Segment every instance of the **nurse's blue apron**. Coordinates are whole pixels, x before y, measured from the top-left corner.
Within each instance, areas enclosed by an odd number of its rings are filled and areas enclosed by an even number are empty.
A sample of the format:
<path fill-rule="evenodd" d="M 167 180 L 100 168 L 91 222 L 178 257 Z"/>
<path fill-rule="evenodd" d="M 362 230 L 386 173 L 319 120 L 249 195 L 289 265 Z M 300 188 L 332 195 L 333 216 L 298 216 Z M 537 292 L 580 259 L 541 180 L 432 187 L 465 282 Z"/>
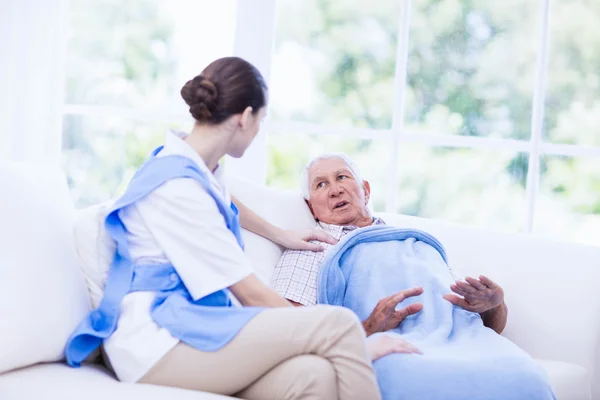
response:
<path fill-rule="evenodd" d="M 77 367 L 116 330 L 122 301 L 126 294 L 138 291 L 153 291 L 157 294 L 149 310 L 152 319 L 160 326 L 167 329 L 175 338 L 201 351 L 216 351 L 232 340 L 248 321 L 264 309 L 257 307 L 234 307 L 228 294 L 229 290 L 225 288 L 194 301 L 172 264 L 136 265 L 132 263 L 125 234 L 126 229 L 118 214 L 119 210 L 141 200 L 170 179 L 187 178 L 196 180 L 214 200 L 229 229 L 235 236 L 240 247 L 244 247 L 238 213 L 234 203 L 226 204 L 211 186 L 208 178 L 191 159 L 178 155 L 160 157 L 156 156 L 163 146 L 160 146 L 133 177 L 125 193 L 109 211 L 105 223 L 106 229 L 116 243 L 116 252 L 109 271 L 103 297 L 97 309 L 89 313 L 77 327 L 67 342 L 65 350 L 67 362 L 71 367 Z"/>

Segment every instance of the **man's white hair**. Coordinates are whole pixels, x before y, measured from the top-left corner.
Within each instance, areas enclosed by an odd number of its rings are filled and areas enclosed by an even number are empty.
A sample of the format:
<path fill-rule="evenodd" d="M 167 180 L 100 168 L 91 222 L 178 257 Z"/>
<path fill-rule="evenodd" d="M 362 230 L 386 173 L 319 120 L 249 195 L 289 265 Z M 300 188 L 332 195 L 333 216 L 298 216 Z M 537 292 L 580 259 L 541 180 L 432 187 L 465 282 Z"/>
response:
<path fill-rule="evenodd" d="M 309 170 L 316 162 L 327 159 L 338 158 L 343 160 L 353 175 L 356 180 L 362 185 L 363 181 L 360 172 L 358 168 L 352 160 L 346 154 L 342 153 L 335 152 L 333 153 L 326 153 L 318 156 L 314 158 L 308 163 L 304 166 L 301 176 L 301 185 L 302 193 L 305 199 L 308 200 L 310 195 L 310 191 Z"/>

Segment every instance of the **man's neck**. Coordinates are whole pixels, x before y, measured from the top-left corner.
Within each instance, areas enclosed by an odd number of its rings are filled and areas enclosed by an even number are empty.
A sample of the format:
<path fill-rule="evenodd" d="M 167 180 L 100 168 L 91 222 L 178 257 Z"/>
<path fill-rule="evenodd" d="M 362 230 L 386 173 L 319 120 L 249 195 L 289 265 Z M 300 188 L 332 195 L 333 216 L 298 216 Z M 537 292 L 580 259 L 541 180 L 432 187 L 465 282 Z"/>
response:
<path fill-rule="evenodd" d="M 372 225 L 374 221 L 374 218 L 370 214 L 362 218 L 355 223 L 349 224 L 356 226 L 360 228 Z"/>
<path fill-rule="evenodd" d="M 335 225 L 344 227 L 351 226 L 355 226 L 360 228 L 372 225 L 374 221 L 374 218 L 369 213 L 369 215 L 341 224 L 331 223 L 323 221 L 319 221 L 328 225 Z"/>

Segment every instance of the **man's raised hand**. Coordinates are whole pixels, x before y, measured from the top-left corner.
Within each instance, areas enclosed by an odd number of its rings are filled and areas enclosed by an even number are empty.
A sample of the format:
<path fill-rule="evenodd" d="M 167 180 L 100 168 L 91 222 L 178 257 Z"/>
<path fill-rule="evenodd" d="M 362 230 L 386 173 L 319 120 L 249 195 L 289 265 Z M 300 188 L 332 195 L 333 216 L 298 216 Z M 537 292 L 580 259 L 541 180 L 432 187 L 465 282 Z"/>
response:
<path fill-rule="evenodd" d="M 503 290 L 499 285 L 482 275 L 477 279 L 471 277 L 467 277 L 464 282 L 460 280 L 451 285 L 451 289 L 456 294 L 450 294 L 444 295 L 444 298 L 453 304 L 458 306 L 468 311 L 479 313 L 483 313 L 503 304 L 504 300 L 504 294 Z"/>
<path fill-rule="evenodd" d="M 407 289 L 399 292 L 393 295 L 380 300 L 368 318 L 362 323 L 367 336 L 379 332 L 384 332 L 397 327 L 407 317 L 421 311 L 423 307 L 423 303 L 414 303 L 397 311 L 396 306 L 407 298 L 421 295 L 424 292 L 422 287 L 415 288 Z"/>

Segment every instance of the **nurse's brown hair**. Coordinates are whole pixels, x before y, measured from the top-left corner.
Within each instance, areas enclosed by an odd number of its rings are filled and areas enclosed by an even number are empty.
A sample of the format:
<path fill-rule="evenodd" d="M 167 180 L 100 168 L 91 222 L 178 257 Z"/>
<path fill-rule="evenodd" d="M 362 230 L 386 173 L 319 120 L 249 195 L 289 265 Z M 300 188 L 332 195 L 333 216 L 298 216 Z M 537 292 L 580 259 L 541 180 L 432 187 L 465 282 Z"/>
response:
<path fill-rule="evenodd" d="M 267 86 L 260 72 L 251 64 L 243 59 L 236 57 L 225 57 L 214 61 L 210 64 L 197 76 L 187 82 L 181 90 L 181 96 L 188 105 L 191 114 L 199 123 L 219 124 L 231 116 L 242 112 L 248 107 L 252 107 L 253 113 L 257 113 L 259 109 L 266 105 L 266 96 Z"/>

